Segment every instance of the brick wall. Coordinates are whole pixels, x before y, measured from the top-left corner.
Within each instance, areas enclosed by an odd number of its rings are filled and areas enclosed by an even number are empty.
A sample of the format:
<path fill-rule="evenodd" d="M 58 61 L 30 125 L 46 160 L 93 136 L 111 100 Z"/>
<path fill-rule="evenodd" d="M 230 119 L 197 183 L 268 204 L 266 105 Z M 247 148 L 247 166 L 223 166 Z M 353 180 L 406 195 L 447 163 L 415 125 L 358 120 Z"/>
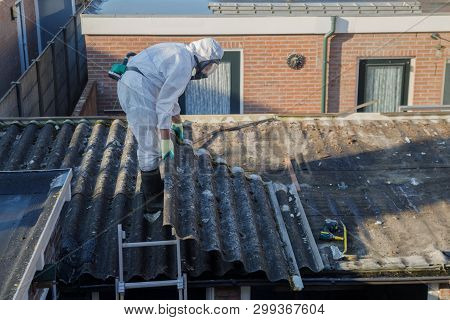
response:
<path fill-rule="evenodd" d="M 93 116 L 97 115 L 97 86 L 96 81 L 88 81 L 72 113 L 72 116 Z"/>
<path fill-rule="evenodd" d="M 10 8 L 14 6 L 15 0 L 4 0 L 0 6 L 0 19 L 1 23 L 0 32 L 0 68 L 1 72 L 0 83 L 0 97 L 9 89 L 11 81 L 17 80 L 21 74 L 20 59 L 18 44 L 17 21 L 11 19 L 11 13 Z M 37 46 L 37 36 L 35 24 L 34 0 L 24 0 L 24 9 L 26 17 L 27 37 L 29 52 L 29 60 L 36 58 L 38 53 Z"/>
<path fill-rule="evenodd" d="M 225 49 L 242 49 L 244 58 L 244 113 L 308 113 L 320 111 L 321 85 L 322 35 L 281 35 L 279 36 L 225 36 L 215 37 Z M 329 97 L 328 111 L 333 112 L 341 112 L 352 110 L 356 104 L 356 90 L 358 57 L 410 57 L 416 59 L 414 90 L 414 104 L 425 104 L 440 103 L 442 96 L 443 69 L 446 56 L 450 56 L 448 49 L 443 49 L 439 57 L 435 55 L 437 41 L 431 39 L 429 33 L 409 34 L 350 35 L 346 34 L 335 35 L 331 41 Z M 89 74 L 90 79 L 98 81 L 98 109 L 100 114 L 105 109 L 119 108 L 116 93 L 116 83 L 107 77 L 107 72 L 111 64 L 122 59 L 128 51 L 139 51 L 151 45 L 162 42 L 182 42 L 187 43 L 202 37 L 132 36 L 86 36 Z M 292 70 L 286 64 L 286 57 L 293 52 L 302 53 L 306 58 L 305 68 L 299 70 Z M 442 33 L 442 37 L 450 37 L 450 34 Z"/>
<path fill-rule="evenodd" d="M 412 103 L 416 105 L 422 105 L 441 104 L 442 102 L 445 62 L 450 55 L 450 49 L 444 48 L 438 52 L 434 47 L 440 42 L 430 38 L 431 33 L 405 33 L 401 34 L 343 34 L 335 36 L 331 42 L 330 55 L 329 92 L 329 112 L 334 112 L 350 110 L 357 102 L 357 76 L 359 69 L 358 62 L 360 58 L 381 58 L 385 57 L 414 58 L 415 62 L 413 85 L 409 90 L 413 90 Z M 450 34 L 441 33 L 442 38 L 448 38 Z"/>

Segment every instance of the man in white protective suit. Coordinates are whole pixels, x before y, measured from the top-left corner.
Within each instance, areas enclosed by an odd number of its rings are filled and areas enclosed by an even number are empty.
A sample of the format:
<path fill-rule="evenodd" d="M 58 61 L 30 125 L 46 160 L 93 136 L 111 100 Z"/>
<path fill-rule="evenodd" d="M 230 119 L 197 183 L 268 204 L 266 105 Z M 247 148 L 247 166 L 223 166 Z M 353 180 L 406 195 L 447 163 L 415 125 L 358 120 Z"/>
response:
<path fill-rule="evenodd" d="M 136 138 L 138 145 L 137 155 L 142 179 L 142 186 L 148 211 L 150 211 L 148 204 L 163 192 L 163 184 L 159 168 L 161 159 L 174 158 L 174 147 L 170 137 L 170 129 L 174 131 L 178 142 L 182 143 L 184 138 L 178 99 L 184 92 L 190 80 L 196 80 L 206 78 L 215 71 L 223 56 L 223 50 L 217 41 L 211 38 L 205 38 L 186 45 L 181 43 L 162 43 L 149 47 L 130 59 L 127 65 L 127 70 L 118 82 L 117 91 L 120 104 L 126 114 L 128 125 Z"/>

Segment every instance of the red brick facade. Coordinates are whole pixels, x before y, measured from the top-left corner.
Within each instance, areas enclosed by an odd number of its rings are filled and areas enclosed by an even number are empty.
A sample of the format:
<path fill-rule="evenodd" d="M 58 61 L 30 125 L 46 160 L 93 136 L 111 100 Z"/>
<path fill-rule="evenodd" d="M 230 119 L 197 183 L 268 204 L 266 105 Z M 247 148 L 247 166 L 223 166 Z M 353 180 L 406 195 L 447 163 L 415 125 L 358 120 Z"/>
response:
<path fill-rule="evenodd" d="M 401 34 L 344 34 L 336 36 L 331 42 L 330 56 L 329 91 L 329 112 L 347 111 L 356 105 L 357 97 L 358 59 L 363 58 L 412 58 L 413 79 L 411 79 L 412 101 L 408 101 L 415 105 L 424 105 L 441 104 L 443 95 L 443 84 L 446 60 L 450 57 L 450 51 L 447 47 L 437 51 L 435 47 L 440 42 L 432 39 L 430 33 L 405 33 Z M 441 33 L 442 37 L 447 38 L 450 34 Z"/>
<path fill-rule="evenodd" d="M 97 115 L 97 85 L 95 81 L 88 81 L 72 113 L 72 116 L 76 117 L 79 116 L 93 116 Z"/>
<path fill-rule="evenodd" d="M 243 87 L 244 113 L 305 113 L 320 112 L 322 56 L 322 43 L 323 35 L 281 35 L 279 36 L 221 36 L 215 37 L 225 49 L 242 49 L 244 60 L 243 75 L 244 83 Z M 402 34 L 339 34 L 332 37 L 330 43 L 329 95 L 328 108 L 329 112 L 343 112 L 353 110 L 357 103 L 358 62 L 360 58 L 398 57 L 412 59 L 414 75 L 412 81 L 412 104 L 441 104 L 445 61 L 450 55 L 450 50 L 444 48 L 438 52 L 435 47 L 439 42 L 430 38 L 431 33 L 404 33 Z M 121 60 L 128 51 L 139 51 L 158 42 L 182 42 L 187 43 L 202 37 L 132 36 L 92 36 L 86 35 L 88 57 L 89 79 L 98 81 L 98 109 L 101 114 L 104 109 L 119 108 L 116 94 L 115 82 L 106 76 L 111 63 Z M 286 63 L 287 56 L 294 51 L 306 56 L 306 64 L 302 70 L 291 70 Z M 441 33 L 442 38 L 450 38 L 450 33 Z"/>

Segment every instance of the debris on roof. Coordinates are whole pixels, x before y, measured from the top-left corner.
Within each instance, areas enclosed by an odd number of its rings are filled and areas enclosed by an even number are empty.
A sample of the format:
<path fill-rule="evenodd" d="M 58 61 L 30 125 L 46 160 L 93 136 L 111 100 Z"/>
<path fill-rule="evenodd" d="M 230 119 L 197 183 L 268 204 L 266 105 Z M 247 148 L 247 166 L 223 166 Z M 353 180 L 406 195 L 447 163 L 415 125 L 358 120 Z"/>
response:
<path fill-rule="evenodd" d="M 318 235 L 325 218 L 342 219 L 349 227 L 349 253 L 355 260 L 335 261 L 328 247 L 336 243 L 317 240 L 327 270 L 379 271 L 393 269 L 392 259 L 396 260 L 395 266 L 400 270 L 415 269 L 441 269 L 448 264 L 450 207 L 450 116 L 443 114 L 435 117 L 423 115 L 406 117 L 369 115 L 370 119 L 365 119 L 366 114 L 352 120 L 317 117 L 303 117 L 297 120 L 279 122 L 275 125 L 262 123 L 256 128 L 248 127 L 236 132 L 228 130 L 205 142 L 200 140 L 194 147 L 207 147 L 212 156 L 219 156 L 231 163 L 237 163 L 247 171 L 260 173 L 263 178 L 286 183 L 291 180 L 285 169 L 284 159 L 287 155 L 292 161 L 301 190 L 299 194 L 314 235 Z M 193 126 L 191 136 L 200 137 L 206 128 Z M 218 124 L 226 129 L 237 124 Z"/>

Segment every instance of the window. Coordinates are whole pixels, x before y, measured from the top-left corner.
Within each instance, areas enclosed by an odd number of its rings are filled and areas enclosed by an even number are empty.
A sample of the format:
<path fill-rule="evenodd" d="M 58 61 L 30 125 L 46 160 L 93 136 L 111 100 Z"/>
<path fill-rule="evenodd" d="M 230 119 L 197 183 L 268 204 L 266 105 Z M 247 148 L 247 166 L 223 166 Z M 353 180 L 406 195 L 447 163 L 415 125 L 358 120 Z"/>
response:
<path fill-rule="evenodd" d="M 358 111 L 366 112 L 394 112 L 398 110 L 398 106 L 407 104 L 409 81 L 410 63 L 410 59 L 373 59 L 369 60 L 361 60 L 359 70 L 358 99 L 358 105 L 369 103 Z"/>
<path fill-rule="evenodd" d="M 240 53 L 239 51 L 229 51 L 224 53 L 224 56 L 219 67 L 209 78 L 190 82 L 187 87 L 185 93 L 180 97 L 179 101 L 181 109 L 181 114 L 240 114 Z"/>
<path fill-rule="evenodd" d="M 450 105 L 450 59 L 448 59 L 446 64 L 445 73 L 444 85 L 443 104 L 446 105 Z"/>

